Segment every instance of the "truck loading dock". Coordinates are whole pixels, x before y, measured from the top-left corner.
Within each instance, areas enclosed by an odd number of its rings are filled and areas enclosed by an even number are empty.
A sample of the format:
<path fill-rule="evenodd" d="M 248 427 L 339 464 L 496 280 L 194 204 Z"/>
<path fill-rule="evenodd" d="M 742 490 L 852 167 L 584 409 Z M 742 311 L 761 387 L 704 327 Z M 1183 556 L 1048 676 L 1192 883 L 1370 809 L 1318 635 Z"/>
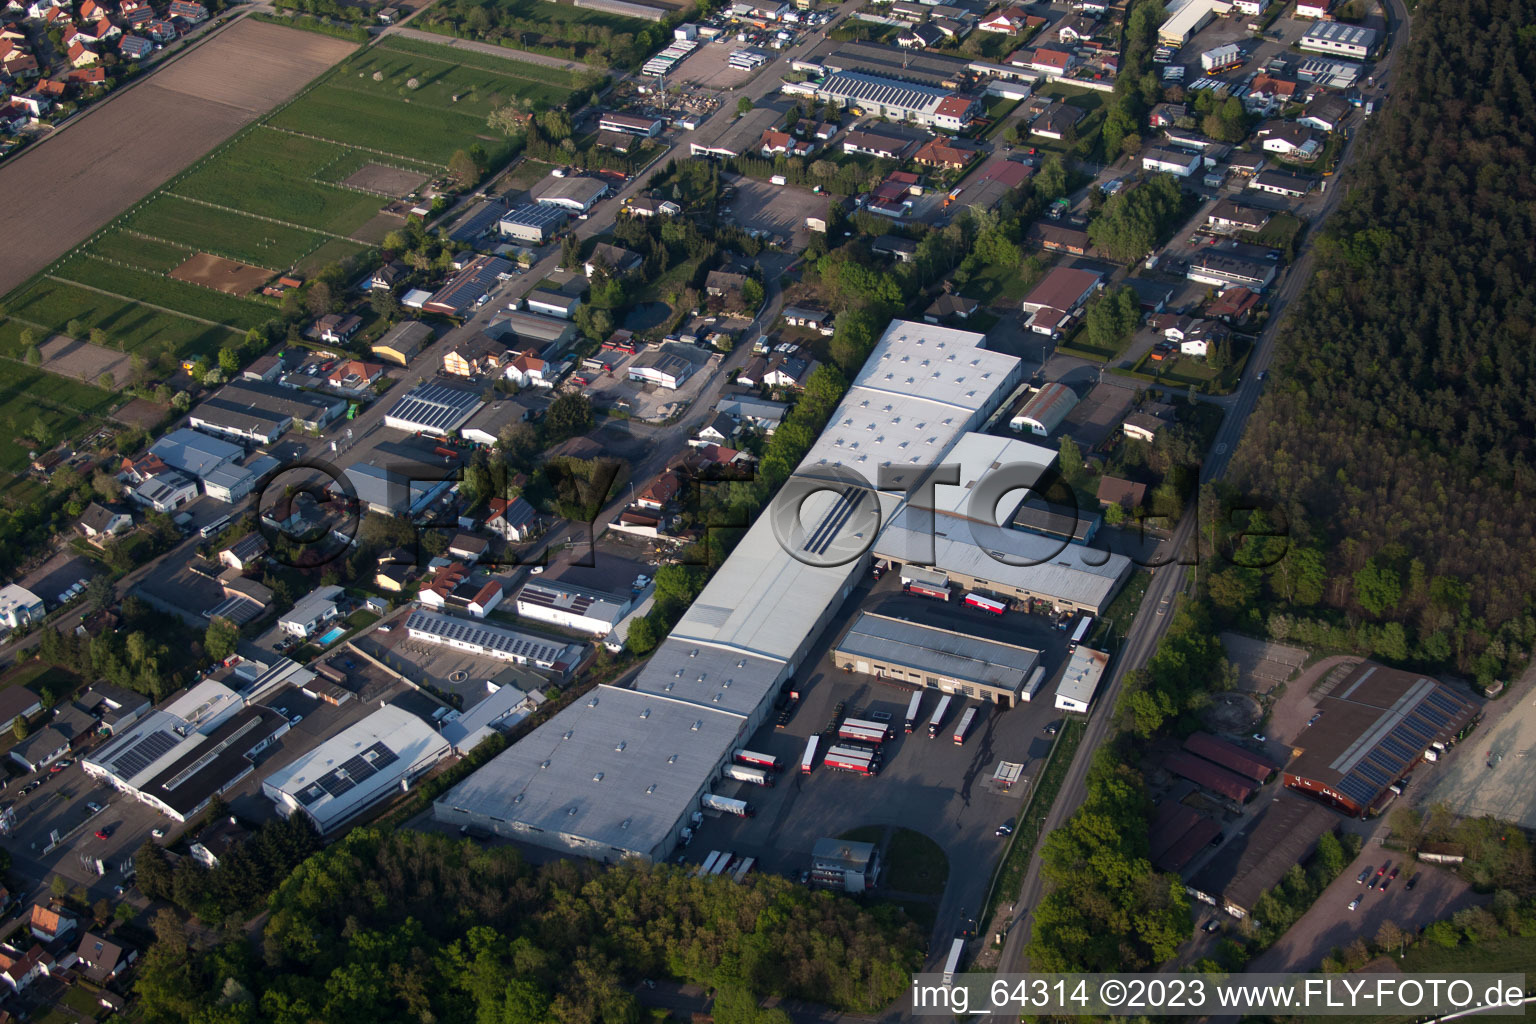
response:
<path fill-rule="evenodd" d="M 841 669 L 907 682 L 918 687 L 936 689 L 943 693 L 990 700 L 1005 707 L 1013 706 L 1040 657 L 1038 650 L 991 641 L 957 632 L 866 612 L 859 615 L 833 651 L 834 664 Z"/>

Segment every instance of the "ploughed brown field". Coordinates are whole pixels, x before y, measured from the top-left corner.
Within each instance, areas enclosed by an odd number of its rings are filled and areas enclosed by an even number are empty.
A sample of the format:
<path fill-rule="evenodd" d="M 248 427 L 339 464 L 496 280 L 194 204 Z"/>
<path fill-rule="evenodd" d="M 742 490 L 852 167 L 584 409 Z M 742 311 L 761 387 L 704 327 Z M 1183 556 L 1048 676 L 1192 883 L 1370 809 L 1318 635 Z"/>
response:
<path fill-rule="evenodd" d="M 205 253 L 198 253 L 168 273 L 173 279 L 206 286 L 232 295 L 243 296 L 261 287 L 274 275 L 272 271 Z"/>
<path fill-rule="evenodd" d="M 0 164 L 0 194 L 26 199 L 11 203 L 6 225 L 7 246 L 0 260 L 0 295 L 9 293 L 224 140 L 292 95 L 355 49 L 355 43 L 244 18 L 135 85 L 97 105 L 49 139 Z"/>

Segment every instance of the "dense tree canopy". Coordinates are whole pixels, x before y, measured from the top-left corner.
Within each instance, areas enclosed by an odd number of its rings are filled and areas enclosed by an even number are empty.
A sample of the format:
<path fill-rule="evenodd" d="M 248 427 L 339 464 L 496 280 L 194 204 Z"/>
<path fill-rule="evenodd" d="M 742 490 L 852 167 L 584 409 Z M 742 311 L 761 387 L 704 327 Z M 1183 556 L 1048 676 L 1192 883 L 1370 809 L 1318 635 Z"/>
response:
<path fill-rule="evenodd" d="M 1536 636 L 1531 610 L 1536 541 L 1528 509 L 1536 490 L 1536 276 L 1536 136 L 1536 0 L 1425 0 L 1416 10 L 1406 63 L 1368 136 L 1370 148 L 1342 183 L 1350 191 L 1316 248 L 1316 274 L 1285 323 L 1275 374 L 1233 462 L 1238 484 L 1285 507 L 1303 546 L 1321 552 L 1330 578 L 1319 596 L 1342 629 L 1344 615 L 1390 618 L 1396 636 L 1368 622 L 1375 639 L 1422 663 L 1447 665 L 1490 681 L 1522 665 Z"/>

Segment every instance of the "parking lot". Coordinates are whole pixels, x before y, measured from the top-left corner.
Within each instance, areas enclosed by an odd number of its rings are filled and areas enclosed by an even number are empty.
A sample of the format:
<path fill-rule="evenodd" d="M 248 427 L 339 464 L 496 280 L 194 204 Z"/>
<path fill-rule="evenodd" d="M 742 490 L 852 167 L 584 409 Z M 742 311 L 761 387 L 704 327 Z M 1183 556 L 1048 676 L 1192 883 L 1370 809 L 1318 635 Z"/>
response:
<path fill-rule="evenodd" d="M 808 188 L 775 185 L 738 176 L 732 183 L 737 187 L 736 195 L 730 200 L 729 217 L 743 228 L 765 232 L 789 239 L 789 248 L 795 251 L 803 250 L 809 242 L 810 230 L 806 225 L 806 217 L 825 217 L 829 196 L 816 194 Z"/>
<path fill-rule="evenodd" d="M 42 600 L 50 611 L 61 603 L 57 600 L 77 583 L 97 574 L 97 567 L 92 561 L 76 553 L 67 545 L 22 580 L 21 584 Z"/>
<path fill-rule="evenodd" d="M 694 345 L 672 343 L 665 348 L 667 352 L 688 359 L 694 366 L 693 374 L 676 390 L 629 379 L 627 370 L 636 357 L 622 352 L 600 352 L 597 357 L 606 361 L 612 369 L 603 371 L 578 370 L 576 375 L 588 380 L 588 384 L 579 386 L 598 407 L 617 407 L 627 409 L 631 418 L 645 422 L 659 422 L 681 414 L 697 398 L 722 357 L 721 353 Z"/>
<path fill-rule="evenodd" d="M 978 911 L 1007 840 L 994 834 L 1000 824 L 1015 819 L 1052 741 L 1045 728 L 1059 724 L 1064 714 L 1054 709 L 1055 676 L 1064 662 L 1066 636 L 1045 617 L 1014 612 L 1000 618 L 957 604 L 947 604 L 903 594 L 893 574 L 874 587 L 857 587 L 796 680 L 803 699 L 786 728 L 776 729 L 773 719 L 743 743 L 748 749 L 777 756 L 783 764 L 776 787 L 767 789 L 729 781 L 716 784 L 716 793 L 749 800 L 757 810 L 754 818 L 708 817 L 683 855 L 686 862 L 701 863 L 713 849 L 758 857 L 763 869 L 793 877 L 809 867 L 810 850 L 819 838 L 841 835 L 863 825 L 921 826 L 922 831 L 944 848 L 949 860 L 949 883 L 940 906 L 935 935 L 948 935 Z M 902 727 L 911 690 L 870 676 L 838 670 L 827 655 L 859 609 L 918 618 L 925 622 L 1040 649 L 1049 675 L 1035 702 L 1008 711 L 984 701 L 953 699 L 936 739 L 929 740 L 925 724 L 939 702 L 938 690 L 925 691 L 917 729 L 909 736 Z M 825 729 L 838 702 L 845 702 L 848 717 L 889 715 L 894 737 L 882 745 L 883 766 L 878 777 L 866 777 L 818 765 L 811 774 L 801 774 L 798 767 L 809 736 Z M 1023 778 L 1007 792 L 993 789 L 991 779 L 1001 760 L 1023 764 Z M 979 713 L 963 745 L 954 744 L 951 731 L 969 706 Z"/>
<path fill-rule="evenodd" d="M 730 66 L 729 57 L 732 52 L 745 46 L 732 35 L 704 43 L 674 68 L 669 86 L 680 84 L 686 88 L 690 87 L 701 92 L 717 92 L 731 90 L 751 80 L 760 70 L 746 70 Z"/>
<path fill-rule="evenodd" d="M 1431 787 L 1419 796 L 1421 806 L 1444 802 L 1459 816 L 1489 815 L 1517 823 L 1526 828 L 1536 828 L 1536 699 L 1528 688 L 1523 692 L 1511 693 L 1501 701 L 1508 707 L 1491 706 L 1486 713 L 1489 718 L 1504 715 L 1492 725 L 1485 724 L 1441 763 L 1421 766 L 1418 773 L 1431 772 Z"/>

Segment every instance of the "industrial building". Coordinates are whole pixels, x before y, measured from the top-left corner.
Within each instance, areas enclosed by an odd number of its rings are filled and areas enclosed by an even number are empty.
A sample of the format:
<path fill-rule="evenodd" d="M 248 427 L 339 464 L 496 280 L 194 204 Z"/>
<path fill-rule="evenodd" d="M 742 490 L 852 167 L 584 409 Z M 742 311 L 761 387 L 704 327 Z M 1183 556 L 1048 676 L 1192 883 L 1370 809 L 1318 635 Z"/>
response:
<path fill-rule="evenodd" d="M 1183 744 L 1185 750 L 1234 772 L 1245 776 L 1260 784 L 1266 782 L 1280 767 L 1261 755 L 1207 733 L 1197 732 L 1188 737 Z"/>
<path fill-rule="evenodd" d="M 432 329 L 426 324 L 419 321 L 410 320 L 401 322 L 393 327 L 371 346 L 372 354 L 382 360 L 401 366 L 407 366 L 433 339 Z"/>
<path fill-rule="evenodd" d="M 438 612 L 417 610 L 411 613 L 406 620 L 405 629 L 411 638 L 420 642 L 447 646 L 488 658 L 565 674 L 577 665 L 581 656 L 580 645 L 526 632 L 459 618 Z"/>
<path fill-rule="evenodd" d="M 478 411 L 483 403 L 480 396 L 470 391 L 426 380 L 399 399 L 385 416 L 384 425 L 394 429 L 449 438 Z"/>
<path fill-rule="evenodd" d="M 394 705 L 385 705 L 262 780 L 262 790 L 285 819 L 301 813 L 323 836 L 380 802 L 401 792 L 450 751 L 450 744 L 421 718 Z"/>
<path fill-rule="evenodd" d="M 599 637 L 606 637 L 627 613 L 632 603 L 630 599 L 551 580 L 535 579 L 525 584 L 517 594 L 515 605 L 518 616 L 523 619 L 546 622 Z"/>
<path fill-rule="evenodd" d="M 1320 21 L 1315 23 L 1302 35 L 1297 44 L 1301 50 L 1360 59 L 1368 58 L 1378 45 L 1381 33 L 1374 29 L 1335 21 Z"/>
<path fill-rule="evenodd" d="M 1188 805 L 1170 798 L 1162 801 L 1156 808 L 1148 827 L 1149 855 L 1155 868 L 1161 871 L 1179 872 L 1198 854 L 1207 849 L 1209 843 L 1222 832 L 1221 823 L 1200 813 Z"/>
<path fill-rule="evenodd" d="M 690 151 L 692 156 L 734 157 L 757 150 L 763 132 L 776 127 L 783 115 L 770 107 L 756 107 L 737 119 L 715 118 L 705 130 L 690 136 Z M 628 207 L 632 212 L 643 213 L 634 202 Z"/>
<path fill-rule="evenodd" d="M 510 277 L 514 270 L 513 263 L 499 257 L 479 256 L 473 259 L 457 274 L 422 303 L 421 310 L 461 318 L 466 316 L 480 299 L 488 294 L 497 283 Z"/>
<path fill-rule="evenodd" d="M 1240 285 L 1256 292 L 1262 292 L 1274 280 L 1279 262 L 1262 259 L 1251 259 L 1233 252 L 1219 250 L 1214 247 L 1208 247 L 1195 254 L 1189 261 L 1186 275 L 1189 280 L 1224 288 Z"/>
<path fill-rule="evenodd" d="M 545 698 L 539 691 L 526 692 L 516 686 L 487 681 L 488 695 L 461 714 L 455 713 L 447 717 L 441 725 L 440 733 L 458 755 L 466 756 L 494 732 L 508 732 L 535 711 Z"/>
<path fill-rule="evenodd" d="M 1232 6 L 1225 0 L 1184 0 L 1183 4 L 1172 7 L 1168 17 L 1158 30 L 1159 42 L 1167 46 L 1182 47 L 1219 13 L 1224 13 Z"/>
<path fill-rule="evenodd" d="M 759 517 L 627 690 L 603 686 L 550 720 L 437 801 L 434 813 L 440 819 L 603 860 L 664 858 L 676 846 L 732 751 L 764 721 L 782 684 L 792 677 L 868 565 L 869 527 L 876 502 L 887 511 L 901 504 L 901 491 L 945 455 L 964 432 L 980 425 L 1019 381 L 1019 360 L 984 350 L 980 334 L 898 320 L 889 326 L 774 509 Z M 895 491 L 873 491 L 877 484 L 895 481 Z M 799 517 L 778 514 L 784 507 L 798 509 Z"/>
<path fill-rule="evenodd" d="M 1028 326 L 1032 332 L 1053 337 L 1062 334 L 1083 305 L 1102 285 L 1103 275 L 1095 271 L 1065 267 L 1055 267 L 1035 286 L 1022 302 L 1022 311 L 1028 318 Z"/>
<path fill-rule="evenodd" d="M 293 426 L 312 431 L 319 431 L 341 416 L 347 409 L 347 400 L 335 396 L 300 390 L 258 380 L 240 379 L 231 382 L 193 409 L 189 415 L 189 425 L 206 433 L 258 445 L 271 444 Z"/>
<path fill-rule="evenodd" d="M 1100 681 L 1107 668 L 1109 657 L 1107 653 L 1079 646 L 1072 653 L 1058 685 L 1055 708 L 1087 715 Z"/>
<path fill-rule="evenodd" d="M 558 205 L 538 203 L 529 203 L 507 213 L 498 221 L 498 229 L 501 235 L 532 244 L 540 245 L 546 243 L 565 227 L 569 217 L 565 209 Z"/>
<path fill-rule="evenodd" d="M 1027 429 L 1033 434 L 1043 437 L 1047 436 L 1061 424 L 1078 402 L 1077 395 L 1070 386 L 1057 382 L 1052 382 L 1044 385 L 1032 396 L 1016 416 L 1010 420 L 1010 430 L 1021 431 Z"/>
<path fill-rule="evenodd" d="M 192 429 L 180 428 L 164 436 L 150 447 L 149 453 L 157 457 L 169 468 L 200 479 L 216 468 L 240 458 L 245 452 L 241 447 Z"/>
<path fill-rule="evenodd" d="M 581 214 L 587 213 L 608 191 L 608 185 L 602 180 L 591 177 L 574 177 L 554 178 L 545 179 L 534 198 L 536 203 L 555 206 Z"/>
<path fill-rule="evenodd" d="M 693 361 L 662 346 L 647 350 L 632 360 L 627 370 L 628 379 L 674 390 L 682 386 L 695 372 Z"/>
<path fill-rule="evenodd" d="M 1141 157 L 1143 169 L 1157 173 L 1167 173 L 1182 178 L 1189 178 L 1204 164 L 1201 154 L 1166 148 L 1152 148 L 1143 152 Z"/>
<path fill-rule="evenodd" d="M 1282 795 L 1269 805 L 1244 832 L 1229 840 L 1221 856 L 1210 858 L 1188 883 L 1185 890 L 1202 902 L 1218 907 L 1239 920 L 1249 915 L 1260 896 L 1280 883 L 1287 872 L 1310 858 L 1323 834 L 1337 828 L 1338 818 L 1326 810 L 1304 800 Z"/>
<path fill-rule="evenodd" d="M 216 794 L 223 793 L 253 772 L 255 760 L 289 729 L 288 719 L 269 709 L 251 704 L 223 683 L 205 680 L 143 717 L 80 760 L 86 774 L 107 783 L 181 823 L 197 815 Z"/>
<path fill-rule="evenodd" d="M 646 137 L 654 137 L 660 134 L 665 126 L 663 121 L 652 118 L 610 112 L 602 114 L 599 125 L 600 130 L 610 131 Z"/>
<path fill-rule="evenodd" d="M 1259 787 L 1252 780 L 1212 762 L 1184 751 L 1171 753 L 1160 762 L 1164 769 L 1195 784 L 1204 789 L 1239 804 L 1244 803 L 1255 795 Z"/>
<path fill-rule="evenodd" d="M 1315 184 L 1313 179 L 1280 171 L 1266 170 L 1255 175 L 1249 182 L 1247 187 L 1272 194 L 1285 196 L 1289 198 L 1303 198 Z"/>
<path fill-rule="evenodd" d="M 1433 679 L 1364 661 L 1316 704 L 1319 716 L 1291 744 L 1302 752 L 1284 769 L 1284 785 L 1312 796 L 1351 815 L 1364 815 L 1388 795 L 1390 788 L 1427 756 L 1432 760 L 1471 729 L 1480 714 L 1479 706 L 1470 698 Z"/>
<path fill-rule="evenodd" d="M 979 75 L 978 63 L 959 57 L 934 52 L 912 53 L 901 48 L 874 43 L 828 41 L 807 54 L 791 61 L 791 69 L 821 76 L 843 73 L 855 73 L 901 83 L 911 83 L 951 91 L 963 88 Z"/>
<path fill-rule="evenodd" d="M 858 894 L 875 887 L 878 881 L 881 866 L 876 844 L 833 838 L 818 839 L 813 848 L 811 860 L 811 882 L 845 892 Z"/>
<path fill-rule="evenodd" d="M 6 584 L 0 591 L 0 621 L 11 629 L 20 629 L 41 618 L 46 614 L 43 600 L 29 590 L 17 584 Z"/>
<path fill-rule="evenodd" d="M 846 107 L 857 108 L 868 114 L 956 131 L 964 130 L 982 106 L 977 98 L 957 95 L 950 90 L 857 72 L 841 72 L 829 75 L 815 87 L 815 96 L 822 101 L 831 100 Z"/>
<path fill-rule="evenodd" d="M 833 649 L 833 661 L 839 668 L 963 696 L 990 700 L 1006 708 L 1018 702 L 1025 684 L 1039 660 L 1039 651 L 892 617 L 862 611 Z"/>

